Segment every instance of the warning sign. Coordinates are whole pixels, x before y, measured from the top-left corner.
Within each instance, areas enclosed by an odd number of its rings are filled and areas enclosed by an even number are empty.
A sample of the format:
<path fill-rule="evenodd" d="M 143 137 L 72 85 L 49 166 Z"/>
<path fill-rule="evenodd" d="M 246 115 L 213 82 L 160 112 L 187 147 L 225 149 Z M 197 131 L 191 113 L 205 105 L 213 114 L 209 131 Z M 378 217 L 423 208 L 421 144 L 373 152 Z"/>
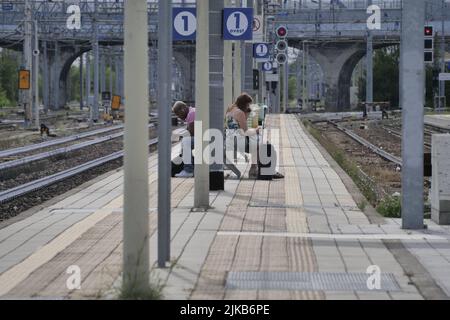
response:
<path fill-rule="evenodd" d="M 20 90 L 29 90 L 30 88 L 30 71 L 28 70 L 19 70 L 19 82 L 18 86 Z"/>
<path fill-rule="evenodd" d="M 253 19 L 253 41 L 256 42 L 262 42 L 263 38 L 263 16 L 261 15 L 255 15 Z"/>
<path fill-rule="evenodd" d="M 121 101 L 121 96 L 115 95 L 113 95 L 111 105 L 111 109 L 114 110 L 118 110 L 120 109 Z"/>

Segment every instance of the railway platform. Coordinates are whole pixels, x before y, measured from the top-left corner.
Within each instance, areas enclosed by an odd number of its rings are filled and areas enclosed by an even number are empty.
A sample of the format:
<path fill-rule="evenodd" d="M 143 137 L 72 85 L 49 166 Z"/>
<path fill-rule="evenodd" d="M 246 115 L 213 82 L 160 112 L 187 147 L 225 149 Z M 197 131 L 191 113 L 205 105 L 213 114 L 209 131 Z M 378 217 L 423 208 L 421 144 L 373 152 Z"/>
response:
<path fill-rule="evenodd" d="M 171 265 L 164 269 L 156 269 L 157 237 L 157 155 L 152 153 L 149 163 L 150 191 L 150 254 L 152 269 L 152 281 L 162 284 L 164 299 L 284 299 L 448 299 L 450 295 L 450 279 L 447 271 L 450 267 L 450 228 L 436 225 L 427 220 L 428 229 L 421 231 L 401 230 L 399 219 L 382 218 L 371 208 L 358 208 L 362 196 L 351 180 L 315 140 L 306 131 L 295 115 L 269 115 L 268 127 L 280 129 L 279 159 L 283 180 L 263 181 L 246 179 L 249 167 L 240 166 L 245 178 L 239 180 L 230 174 L 225 183 L 225 191 L 210 193 L 211 209 L 206 212 L 193 211 L 194 179 L 172 179 Z M 0 299 L 113 299 L 119 297 L 122 261 L 122 236 L 123 172 L 119 170 L 107 174 L 43 205 L 0 224 Z M 73 267 L 80 271 L 80 287 L 73 287 Z"/>

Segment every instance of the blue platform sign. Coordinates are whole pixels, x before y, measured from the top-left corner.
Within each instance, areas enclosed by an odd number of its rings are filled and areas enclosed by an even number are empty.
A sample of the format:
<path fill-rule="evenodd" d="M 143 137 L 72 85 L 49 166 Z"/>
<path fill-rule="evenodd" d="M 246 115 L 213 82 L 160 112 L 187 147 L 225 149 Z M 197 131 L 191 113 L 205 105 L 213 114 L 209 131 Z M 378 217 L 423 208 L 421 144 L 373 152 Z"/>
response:
<path fill-rule="evenodd" d="M 196 12 L 196 8 L 173 8 L 173 40 L 175 41 L 196 40 L 196 33 L 197 23 Z"/>
<path fill-rule="evenodd" d="M 223 16 L 223 36 L 224 40 L 253 40 L 253 8 L 225 8 Z"/>
<path fill-rule="evenodd" d="M 13 9 L 13 4 L 11 3 L 2 3 L 2 11 L 12 11 Z"/>
<path fill-rule="evenodd" d="M 273 69 L 273 63 L 271 62 L 265 62 L 264 64 L 263 62 L 262 69 L 263 71 L 267 72 L 271 72 Z"/>
<path fill-rule="evenodd" d="M 270 51 L 269 44 L 265 43 L 255 43 L 253 46 L 253 57 L 257 59 L 268 59 L 269 57 Z"/>

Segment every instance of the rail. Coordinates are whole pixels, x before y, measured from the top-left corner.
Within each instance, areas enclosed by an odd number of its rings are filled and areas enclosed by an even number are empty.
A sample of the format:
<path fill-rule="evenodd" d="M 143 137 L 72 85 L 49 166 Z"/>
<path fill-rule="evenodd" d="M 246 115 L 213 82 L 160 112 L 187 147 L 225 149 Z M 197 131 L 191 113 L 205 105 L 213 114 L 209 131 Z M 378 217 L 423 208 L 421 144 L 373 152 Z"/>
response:
<path fill-rule="evenodd" d="M 64 180 L 81 173 L 94 168 L 115 160 L 119 159 L 124 156 L 124 151 L 122 150 L 106 156 L 101 158 L 99 158 L 69 169 L 28 183 L 22 185 L 2 192 L 0 192 L 0 204 L 10 201 L 27 194 Z M 148 146 L 155 146 L 158 142 L 158 138 L 149 140 Z"/>
<path fill-rule="evenodd" d="M 331 121 L 329 121 L 329 123 L 336 127 L 339 130 L 346 134 L 353 139 L 358 142 L 362 145 L 370 149 L 377 154 L 383 158 L 396 164 L 400 166 L 401 168 L 402 164 L 402 159 L 399 158 L 377 147 L 368 141 L 349 130 L 340 126 L 336 123 Z"/>
<path fill-rule="evenodd" d="M 91 146 L 115 139 L 122 137 L 124 134 L 124 132 L 120 132 L 115 134 L 114 134 L 103 137 L 98 138 L 94 140 L 84 142 L 74 145 L 65 147 L 34 155 L 20 159 L 5 162 L 0 164 L 0 171 L 2 170 L 9 169 L 29 163 L 41 160 L 59 155 L 64 154 L 85 148 Z M 152 128 L 156 125 L 151 124 L 147 127 Z"/>

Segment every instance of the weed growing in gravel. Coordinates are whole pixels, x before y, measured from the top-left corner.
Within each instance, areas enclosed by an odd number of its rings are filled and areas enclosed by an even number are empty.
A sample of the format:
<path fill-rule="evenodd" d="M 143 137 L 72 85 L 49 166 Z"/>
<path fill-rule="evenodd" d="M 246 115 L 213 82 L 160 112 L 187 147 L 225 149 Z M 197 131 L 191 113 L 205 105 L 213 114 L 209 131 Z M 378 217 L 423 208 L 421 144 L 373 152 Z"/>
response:
<path fill-rule="evenodd" d="M 367 201 L 365 200 L 361 200 L 357 205 L 359 209 L 363 212 L 364 212 L 367 205 Z"/>
<path fill-rule="evenodd" d="M 377 211 L 381 214 L 386 217 L 393 218 L 400 218 L 401 216 L 401 198 L 397 196 L 386 196 L 386 197 L 382 199 L 377 207 Z"/>
<path fill-rule="evenodd" d="M 150 273 L 150 282 L 148 288 L 145 290 L 140 291 L 133 287 L 129 286 L 121 286 L 118 290 L 118 299 L 123 300 L 162 300 L 164 297 L 162 292 L 164 287 L 160 279 L 156 277 L 153 273 Z"/>

